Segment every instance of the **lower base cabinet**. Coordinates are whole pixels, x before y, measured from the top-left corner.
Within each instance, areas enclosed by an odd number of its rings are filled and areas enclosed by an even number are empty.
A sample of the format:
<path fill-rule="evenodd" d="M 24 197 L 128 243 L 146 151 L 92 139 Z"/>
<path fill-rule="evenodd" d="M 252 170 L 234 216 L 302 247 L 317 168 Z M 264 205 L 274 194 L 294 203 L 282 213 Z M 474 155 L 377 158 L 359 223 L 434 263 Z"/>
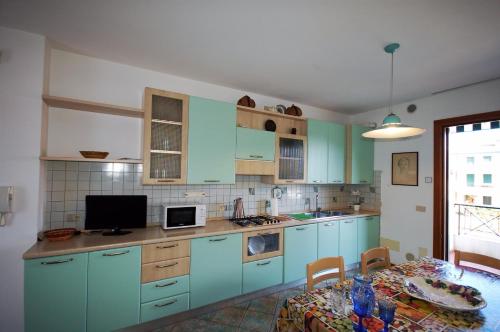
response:
<path fill-rule="evenodd" d="M 283 283 L 283 256 L 278 256 L 270 258 L 243 264 L 243 293 L 247 293 L 279 284 Z"/>
<path fill-rule="evenodd" d="M 328 257 L 334 257 L 339 256 L 339 227 L 340 229 L 339 221 L 332 221 L 324 222 L 318 224 L 318 259 Z"/>
<path fill-rule="evenodd" d="M 287 283 L 296 280 L 302 279 L 306 277 L 306 265 L 316 260 L 317 258 L 317 243 L 318 238 L 317 233 L 317 224 L 309 224 L 305 225 L 285 228 L 284 237 L 284 282 Z"/>
<path fill-rule="evenodd" d="M 380 243 L 380 216 L 371 216 L 369 217 L 363 217 L 357 219 L 358 236 L 358 257 L 360 257 L 363 252 L 369 249 L 379 247 Z"/>
<path fill-rule="evenodd" d="M 232 234 L 199 238 L 191 240 L 190 294 L 191 308 L 195 308 L 242 294 L 242 233 Z"/>
<path fill-rule="evenodd" d="M 339 220 L 340 225 L 339 250 L 339 256 L 343 256 L 345 265 L 349 265 L 352 264 L 357 263 L 361 260 L 358 256 L 357 235 L 357 219 L 353 218 L 354 219 Z"/>
<path fill-rule="evenodd" d="M 185 293 L 179 295 L 149 302 L 141 305 L 141 322 L 145 322 L 178 313 L 189 309 L 189 293 Z"/>
<path fill-rule="evenodd" d="M 25 265 L 25 331 L 29 332 L 48 331 L 54 332 L 79 331 L 86 332 L 87 288 L 87 275 L 88 253 L 68 255 L 26 260 Z"/>
<path fill-rule="evenodd" d="M 136 246 L 117 249 L 105 250 L 93 252 L 89 253 L 88 278 L 87 332 L 92 332 L 111 331 L 139 323 L 140 308 L 141 256 L 141 246 Z"/>

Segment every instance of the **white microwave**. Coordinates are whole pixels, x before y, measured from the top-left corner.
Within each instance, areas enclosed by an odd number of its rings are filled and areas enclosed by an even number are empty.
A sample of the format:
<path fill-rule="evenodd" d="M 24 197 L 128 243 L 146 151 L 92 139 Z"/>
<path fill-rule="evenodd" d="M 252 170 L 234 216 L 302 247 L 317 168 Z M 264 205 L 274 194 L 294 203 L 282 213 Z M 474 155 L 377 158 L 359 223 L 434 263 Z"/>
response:
<path fill-rule="evenodd" d="M 162 226 L 162 228 L 166 230 L 193 227 L 206 226 L 206 205 L 185 205 L 171 206 L 163 205 L 161 210 L 160 219 Z"/>

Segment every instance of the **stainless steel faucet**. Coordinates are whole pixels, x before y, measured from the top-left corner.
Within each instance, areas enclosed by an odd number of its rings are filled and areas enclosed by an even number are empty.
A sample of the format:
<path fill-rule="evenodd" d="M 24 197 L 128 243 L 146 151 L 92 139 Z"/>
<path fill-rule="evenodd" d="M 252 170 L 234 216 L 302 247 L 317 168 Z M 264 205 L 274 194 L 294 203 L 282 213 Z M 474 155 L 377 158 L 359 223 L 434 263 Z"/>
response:
<path fill-rule="evenodd" d="M 315 196 L 316 208 L 316 212 L 320 212 L 321 211 L 321 207 L 319 207 L 319 192 L 317 192 Z"/>

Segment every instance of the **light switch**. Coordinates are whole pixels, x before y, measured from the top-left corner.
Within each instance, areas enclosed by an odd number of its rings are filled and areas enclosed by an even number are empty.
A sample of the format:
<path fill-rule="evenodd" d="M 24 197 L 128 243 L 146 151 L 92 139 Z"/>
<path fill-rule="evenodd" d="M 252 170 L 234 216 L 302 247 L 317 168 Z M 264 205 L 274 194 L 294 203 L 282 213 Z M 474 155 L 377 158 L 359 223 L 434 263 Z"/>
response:
<path fill-rule="evenodd" d="M 416 206 L 416 211 L 419 212 L 426 212 L 426 208 L 425 206 L 417 205 Z"/>

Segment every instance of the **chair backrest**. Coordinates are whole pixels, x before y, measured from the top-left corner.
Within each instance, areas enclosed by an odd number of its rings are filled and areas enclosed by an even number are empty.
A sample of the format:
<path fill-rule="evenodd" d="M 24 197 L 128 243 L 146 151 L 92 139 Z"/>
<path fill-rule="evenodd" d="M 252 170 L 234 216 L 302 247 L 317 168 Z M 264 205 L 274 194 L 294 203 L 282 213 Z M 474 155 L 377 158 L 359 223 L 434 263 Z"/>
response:
<path fill-rule="evenodd" d="M 369 249 L 361 254 L 361 270 L 362 274 L 368 274 L 368 270 L 379 267 L 389 268 L 391 263 L 390 262 L 390 255 L 388 247 L 379 247 L 377 248 Z"/>
<path fill-rule="evenodd" d="M 461 261 L 471 262 L 472 263 L 490 267 L 496 269 L 500 270 L 500 260 L 492 257 L 480 254 L 474 253 L 455 250 L 454 253 L 454 264 L 459 266 Z"/>
<path fill-rule="evenodd" d="M 322 281 L 334 278 L 338 278 L 342 283 L 345 279 L 344 261 L 342 255 L 337 257 L 328 257 L 322 258 L 314 262 L 307 264 L 307 289 L 311 291 L 314 287 L 314 285 Z M 338 272 L 327 272 L 334 269 L 338 269 Z M 319 275 L 315 277 L 316 273 L 317 274 L 321 272 L 326 272 Z"/>

